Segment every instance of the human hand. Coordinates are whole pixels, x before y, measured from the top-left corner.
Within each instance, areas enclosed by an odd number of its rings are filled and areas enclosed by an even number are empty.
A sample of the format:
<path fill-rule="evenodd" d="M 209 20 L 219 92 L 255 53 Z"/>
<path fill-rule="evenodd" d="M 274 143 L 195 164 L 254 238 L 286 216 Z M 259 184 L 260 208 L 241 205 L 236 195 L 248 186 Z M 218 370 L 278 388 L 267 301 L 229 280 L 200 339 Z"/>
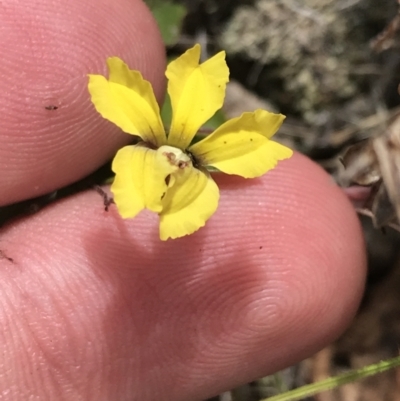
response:
<path fill-rule="evenodd" d="M 347 199 L 320 168 L 301 155 L 297 154 L 263 177 L 249 181 L 231 176 L 217 176 L 221 197 L 219 209 L 206 226 L 193 235 L 177 240 L 160 242 L 156 215 L 144 213 L 132 220 L 120 220 L 115 209 L 104 212 L 101 198 L 93 191 L 87 191 L 52 204 L 38 213 L 3 227 L 0 233 L 0 250 L 13 261 L 0 257 L 2 289 L 0 299 L 1 343 L 0 394 L 10 400 L 25 400 L 32 396 L 42 400 L 172 400 L 201 399 L 280 369 L 306 357 L 330 342 L 346 327 L 356 310 L 363 288 L 365 260 L 361 232 L 357 219 Z M 160 100 L 164 89 L 164 51 L 153 20 L 141 1 L 127 0 L 46 1 L 4 3 L 0 15 L 2 30 L 0 45 L 3 61 L 0 65 L 0 106 L 2 117 L 0 165 L 2 169 L 0 205 L 43 194 L 81 178 L 105 162 L 130 138 L 98 115 L 92 107 L 87 90 L 87 73 L 105 73 L 105 61 L 108 56 L 119 56 L 151 81 Z"/>

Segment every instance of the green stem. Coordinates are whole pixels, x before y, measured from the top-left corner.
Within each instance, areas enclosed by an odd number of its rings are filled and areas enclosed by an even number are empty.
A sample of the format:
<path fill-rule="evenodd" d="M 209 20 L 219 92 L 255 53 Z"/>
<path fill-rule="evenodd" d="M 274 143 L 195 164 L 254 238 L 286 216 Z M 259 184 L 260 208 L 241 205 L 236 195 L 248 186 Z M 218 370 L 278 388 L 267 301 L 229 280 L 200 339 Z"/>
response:
<path fill-rule="evenodd" d="M 390 369 L 400 366 L 400 356 L 371 365 L 333 377 L 295 389 L 260 401 L 293 401 L 314 395 L 318 393 L 333 389 L 343 385 L 349 383 L 380 373 L 384 372 Z"/>

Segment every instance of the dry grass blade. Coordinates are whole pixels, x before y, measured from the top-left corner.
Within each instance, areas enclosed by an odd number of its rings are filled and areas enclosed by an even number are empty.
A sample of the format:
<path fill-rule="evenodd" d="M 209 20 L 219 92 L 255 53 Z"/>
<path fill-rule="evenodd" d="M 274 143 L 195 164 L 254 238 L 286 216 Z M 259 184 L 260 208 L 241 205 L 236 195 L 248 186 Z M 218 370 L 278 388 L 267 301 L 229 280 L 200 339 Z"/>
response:
<path fill-rule="evenodd" d="M 340 130 L 333 132 L 330 136 L 330 141 L 329 141 L 332 146 L 339 147 L 347 143 L 357 136 L 360 137 L 359 133 L 363 131 L 370 131 L 378 129 L 383 126 L 387 126 L 390 122 L 400 114 L 400 107 L 396 107 L 386 112 L 379 112 L 375 114 L 369 116 L 352 125 Z"/>
<path fill-rule="evenodd" d="M 395 42 L 394 38 L 396 34 L 400 29 L 400 7 L 398 13 L 387 26 L 384 30 L 371 41 L 370 45 L 373 50 L 378 53 L 388 49 L 393 46 L 394 42 Z M 400 4 L 400 0 L 398 0 L 399 5 Z"/>
<path fill-rule="evenodd" d="M 375 226 L 378 228 L 385 226 L 391 226 L 399 231 L 400 211 L 400 115 L 397 115 L 385 131 L 381 135 L 356 144 L 350 147 L 343 157 L 343 163 L 346 168 L 341 178 L 341 182 L 346 186 L 353 184 L 372 187 L 370 197 L 366 200 L 364 208 L 357 210 L 363 214 L 372 217 Z"/>

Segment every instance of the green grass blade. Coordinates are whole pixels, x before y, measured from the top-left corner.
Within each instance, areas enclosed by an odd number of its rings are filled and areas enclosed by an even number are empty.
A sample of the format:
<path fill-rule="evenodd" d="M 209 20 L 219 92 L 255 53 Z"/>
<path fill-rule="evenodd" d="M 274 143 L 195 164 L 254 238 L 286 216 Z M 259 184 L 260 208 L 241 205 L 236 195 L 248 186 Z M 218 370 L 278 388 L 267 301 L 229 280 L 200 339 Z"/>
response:
<path fill-rule="evenodd" d="M 395 358 L 387 360 L 355 370 L 311 384 L 271 397 L 265 399 L 260 401 L 293 401 L 302 399 L 316 394 L 322 392 L 333 389 L 348 383 L 354 382 L 367 377 L 381 373 L 396 367 L 400 366 L 400 357 L 395 357 Z"/>

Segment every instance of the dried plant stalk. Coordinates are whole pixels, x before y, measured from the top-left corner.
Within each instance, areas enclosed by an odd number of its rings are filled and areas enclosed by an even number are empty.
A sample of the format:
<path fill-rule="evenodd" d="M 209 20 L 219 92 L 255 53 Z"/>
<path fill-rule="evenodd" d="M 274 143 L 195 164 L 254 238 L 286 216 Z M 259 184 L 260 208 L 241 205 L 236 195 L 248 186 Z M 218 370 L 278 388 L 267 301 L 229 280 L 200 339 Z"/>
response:
<path fill-rule="evenodd" d="M 371 48 L 376 52 L 379 53 L 390 48 L 394 45 L 395 41 L 395 37 L 400 29 L 400 6 L 396 15 L 383 31 L 372 40 L 370 44 Z M 400 0 L 398 0 L 399 6 L 400 4 Z"/>
<path fill-rule="evenodd" d="M 400 217 L 400 117 L 397 117 L 388 129 L 385 135 L 382 135 L 376 138 L 372 141 L 374 150 L 377 158 L 384 185 L 388 194 L 388 197 L 394 207 L 398 220 Z"/>
<path fill-rule="evenodd" d="M 346 186 L 353 184 L 371 187 L 371 192 L 369 197 L 366 201 L 363 210 L 368 212 L 372 217 L 375 226 L 379 228 L 388 225 L 400 229 L 400 118 L 400 114 L 397 114 L 383 134 L 351 146 L 344 155 L 342 161 L 346 168 L 342 176 L 342 183 Z"/>

